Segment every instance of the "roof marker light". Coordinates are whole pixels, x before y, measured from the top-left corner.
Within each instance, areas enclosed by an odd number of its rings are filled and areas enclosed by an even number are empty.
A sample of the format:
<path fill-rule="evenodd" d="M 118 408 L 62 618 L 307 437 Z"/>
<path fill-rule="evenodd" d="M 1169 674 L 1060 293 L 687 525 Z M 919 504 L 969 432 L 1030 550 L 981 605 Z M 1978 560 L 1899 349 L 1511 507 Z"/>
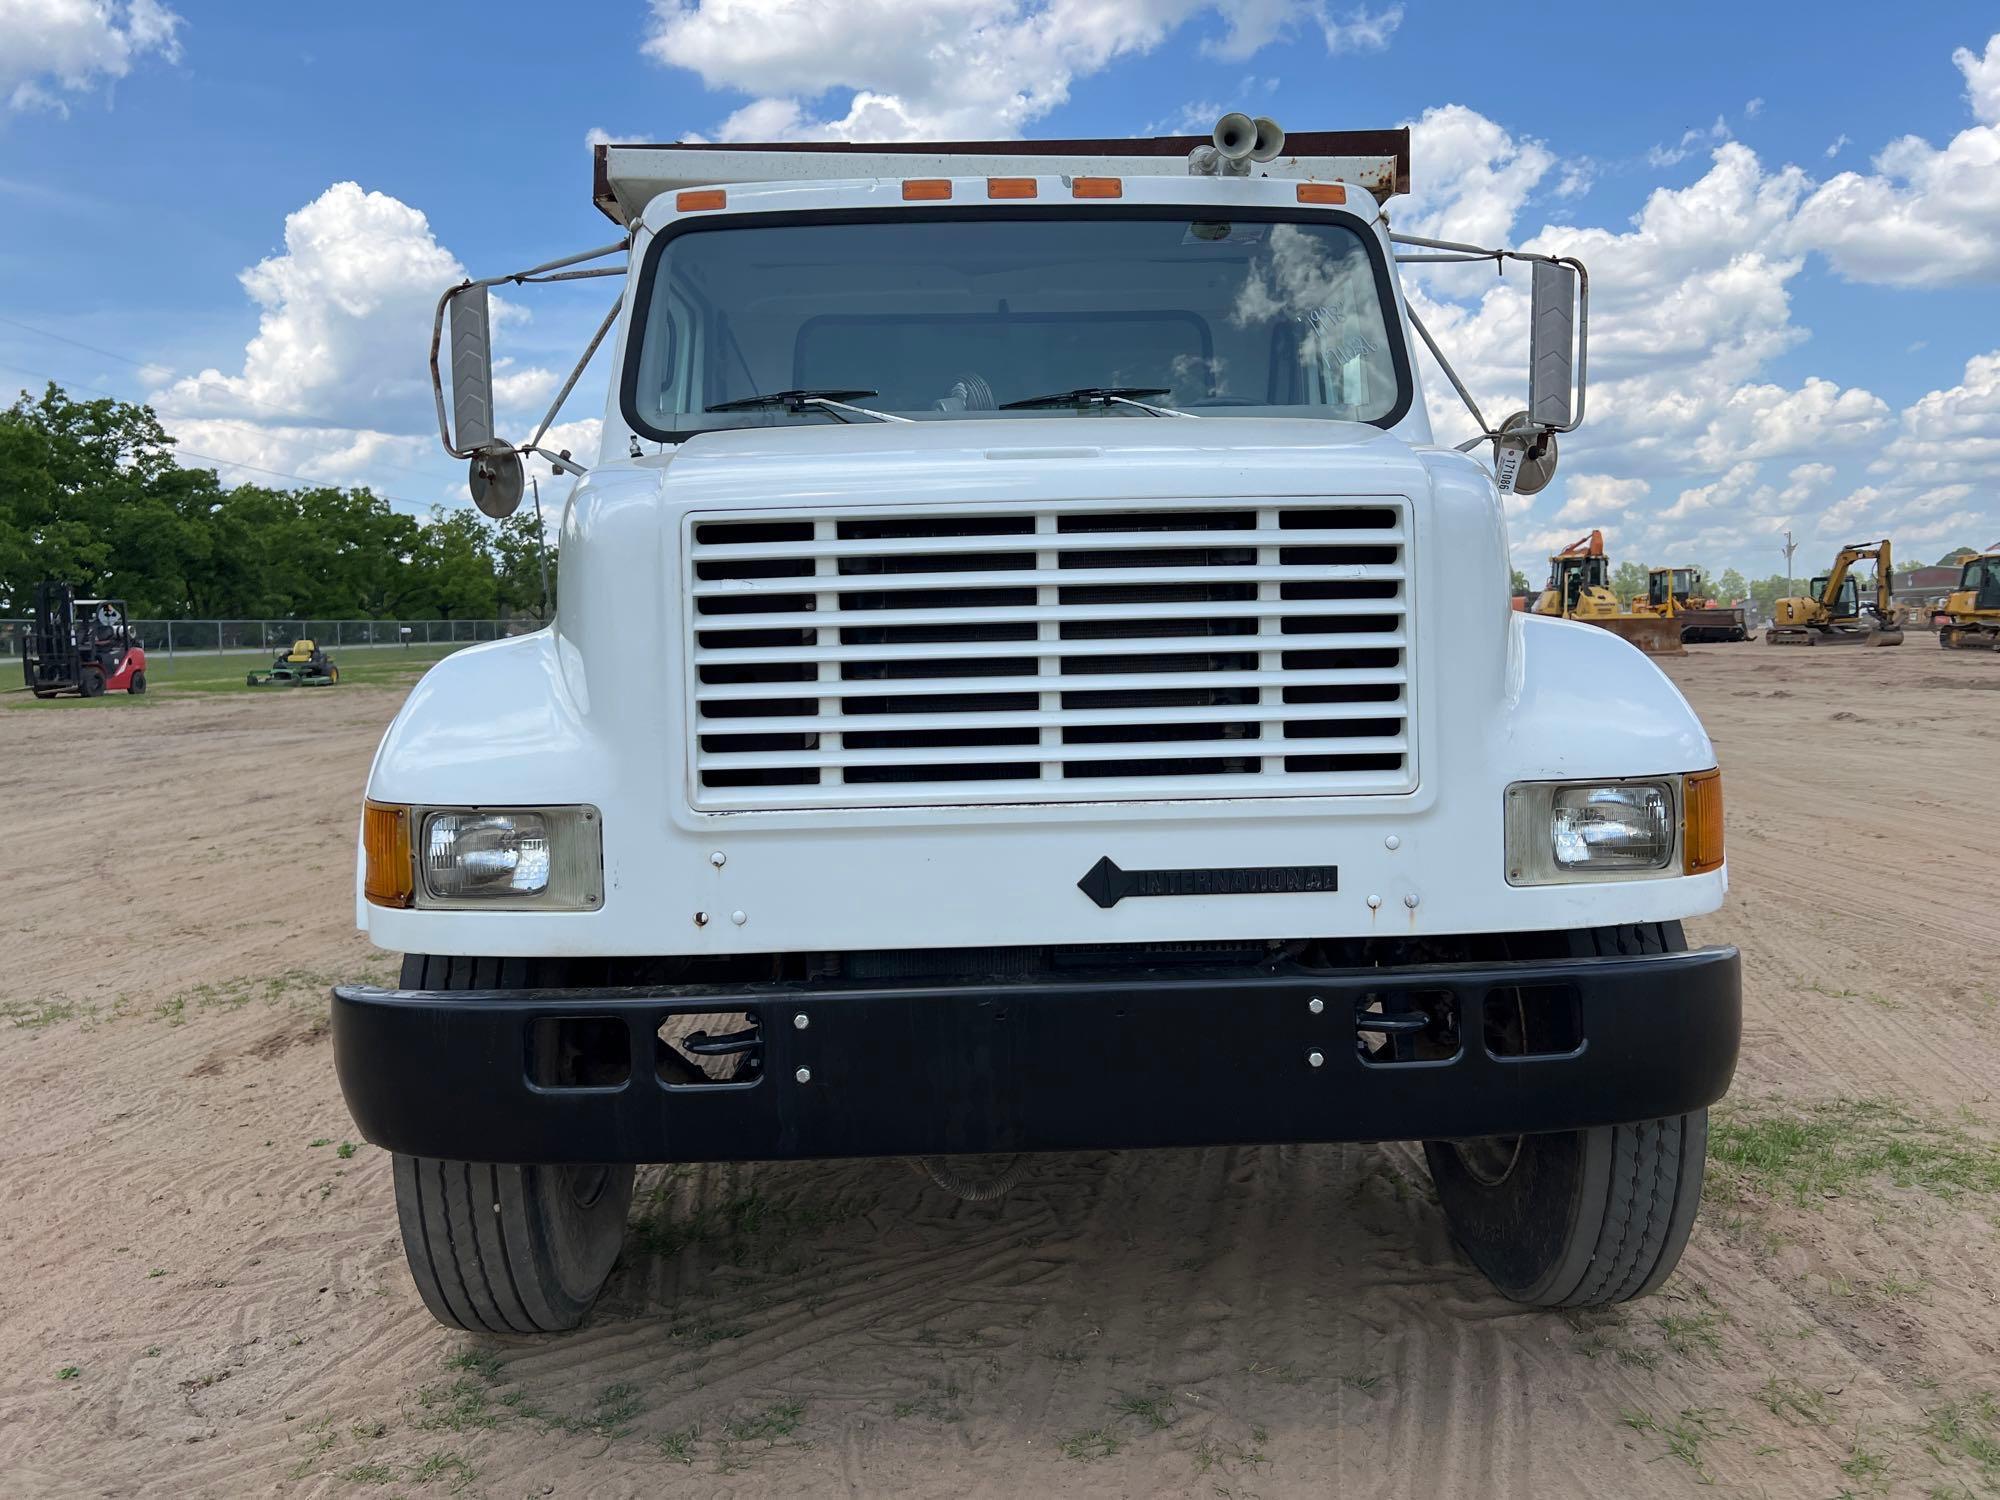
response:
<path fill-rule="evenodd" d="M 951 199 L 953 192 L 953 185 L 949 179 L 906 179 L 902 185 L 902 198 L 907 201 Z"/>
<path fill-rule="evenodd" d="M 993 177 L 987 180 L 988 197 L 996 199 L 1009 199 L 1032 198 L 1037 197 L 1037 184 L 1034 178 L 1015 178 Z"/>
<path fill-rule="evenodd" d="M 1334 183 L 1302 182 L 1296 187 L 1297 200 L 1302 203 L 1344 205 L 1346 201 L 1346 190 L 1344 184 Z"/>
<path fill-rule="evenodd" d="M 676 198 L 676 211 L 683 212 L 723 209 L 726 204 L 726 191 L 719 189 L 699 189 L 679 192 Z"/>
<path fill-rule="evenodd" d="M 1122 197 L 1122 179 L 1117 177 L 1079 177 L 1072 178 L 1072 194 L 1078 198 L 1102 198 L 1113 199 Z"/>

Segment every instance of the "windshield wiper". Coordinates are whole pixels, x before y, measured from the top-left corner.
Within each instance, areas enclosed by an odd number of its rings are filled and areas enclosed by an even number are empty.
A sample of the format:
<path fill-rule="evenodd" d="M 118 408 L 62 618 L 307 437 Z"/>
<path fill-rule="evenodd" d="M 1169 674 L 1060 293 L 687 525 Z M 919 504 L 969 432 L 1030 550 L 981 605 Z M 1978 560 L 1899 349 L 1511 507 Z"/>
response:
<path fill-rule="evenodd" d="M 1046 394 L 1000 404 L 999 410 L 1024 409 L 1095 405 L 1120 405 L 1133 407 L 1154 416 L 1196 419 L 1195 414 L 1153 405 L 1137 398 L 1170 394 L 1168 388 L 1114 387 L 1084 387 L 1066 391 Z"/>
<path fill-rule="evenodd" d="M 719 413 L 781 407 L 795 414 L 802 414 L 806 408 L 817 408 L 833 414 L 851 412 L 885 422 L 909 422 L 913 419 L 850 404 L 849 398 L 874 396 L 878 393 L 872 389 L 848 388 L 811 389 L 807 388 L 757 394 L 707 406 L 704 412 Z"/>

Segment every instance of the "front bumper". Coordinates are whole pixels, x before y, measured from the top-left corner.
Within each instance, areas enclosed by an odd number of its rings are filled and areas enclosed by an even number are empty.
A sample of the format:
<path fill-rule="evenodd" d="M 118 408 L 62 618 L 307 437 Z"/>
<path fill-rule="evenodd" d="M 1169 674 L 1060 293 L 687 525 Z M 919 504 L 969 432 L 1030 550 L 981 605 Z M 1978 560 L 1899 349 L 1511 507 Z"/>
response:
<path fill-rule="evenodd" d="M 1556 1131 L 1677 1115 L 1710 1104 L 1728 1088 L 1740 1040 L 1740 965 L 1734 948 L 1643 956 L 1296 973 L 1038 979 L 938 987 L 791 985 L 528 991 L 406 991 L 342 985 L 332 992 L 336 1067 L 352 1118 L 368 1141 L 393 1151 L 440 1158 L 523 1163 L 748 1160 L 1462 1137 Z M 753 1081 L 688 1086 L 661 1079 L 659 1030 L 670 1015 L 738 1012 L 756 1018 L 760 1067 Z M 531 1038 L 588 1018 L 601 1045 L 608 1037 L 622 1082 L 557 1087 L 531 1081 Z M 1451 1011 L 1456 1048 L 1442 1056 L 1389 1061 L 1396 1048 L 1365 1053 L 1366 1012 L 1376 1003 L 1390 1015 Z M 1515 1012 L 1517 998 L 1573 1017 L 1564 1052 L 1495 1057 L 1485 1041 L 1486 1010 Z"/>

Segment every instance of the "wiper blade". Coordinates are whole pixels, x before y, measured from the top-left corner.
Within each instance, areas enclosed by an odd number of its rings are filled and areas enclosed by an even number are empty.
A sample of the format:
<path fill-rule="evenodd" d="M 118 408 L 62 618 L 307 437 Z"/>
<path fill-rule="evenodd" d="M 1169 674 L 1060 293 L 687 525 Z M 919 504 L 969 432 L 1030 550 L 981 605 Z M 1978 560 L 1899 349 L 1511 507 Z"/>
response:
<path fill-rule="evenodd" d="M 753 395 L 707 406 L 703 409 L 708 413 L 722 413 L 780 407 L 799 415 L 809 408 L 816 408 L 834 414 L 852 412 L 885 422 L 908 422 L 912 419 L 849 404 L 853 398 L 875 396 L 877 391 L 861 388 L 801 388 Z"/>
<path fill-rule="evenodd" d="M 1152 405 L 1138 398 L 1169 395 L 1169 388 L 1115 387 L 1084 387 L 1062 392 L 1050 393 L 1000 404 L 999 410 L 1047 408 L 1094 405 L 1117 405 L 1130 406 L 1156 416 L 1193 418 L 1194 414 Z"/>

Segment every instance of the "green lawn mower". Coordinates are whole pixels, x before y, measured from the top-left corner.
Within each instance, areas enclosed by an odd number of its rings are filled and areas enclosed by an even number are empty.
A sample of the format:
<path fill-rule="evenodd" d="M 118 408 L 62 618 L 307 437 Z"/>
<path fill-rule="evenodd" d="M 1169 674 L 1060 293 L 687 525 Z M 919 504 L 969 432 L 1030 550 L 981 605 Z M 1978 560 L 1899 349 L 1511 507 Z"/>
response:
<path fill-rule="evenodd" d="M 340 680 L 339 668 L 314 641 L 307 639 L 295 640 L 288 653 L 278 656 L 269 671 L 250 671 L 246 677 L 246 685 L 253 687 L 266 685 L 315 687 L 336 685 Z"/>

